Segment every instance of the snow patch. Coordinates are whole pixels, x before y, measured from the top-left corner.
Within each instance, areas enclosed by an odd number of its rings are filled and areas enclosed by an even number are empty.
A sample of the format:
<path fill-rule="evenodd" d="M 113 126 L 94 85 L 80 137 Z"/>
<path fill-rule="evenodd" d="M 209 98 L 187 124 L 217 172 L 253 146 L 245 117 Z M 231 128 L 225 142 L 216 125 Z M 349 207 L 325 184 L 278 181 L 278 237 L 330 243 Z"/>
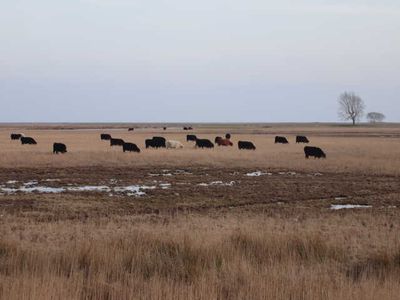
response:
<path fill-rule="evenodd" d="M 159 186 L 163 189 L 169 189 L 171 187 L 171 183 L 160 183 Z"/>
<path fill-rule="evenodd" d="M 222 181 L 214 181 L 212 182 L 208 183 L 210 184 L 204 183 L 200 183 L 196 185 L 206 187 L 209 186 L 233 186 L 235 183 L 235 181 L 225 182 L 225 183 Z"/>
<path fill-rule="evenodd" d="M 247 173 L 246 176 L 253 177 L 257 177 L 266 175 L 270 176 L 273 174 L 271 173 L 259 171 L 254 171 L 256 172 Z"/>
<path fill-rule="evenodd" d="M 37 186 L 28 183 L 16 188 L 4 187 L 0 187 L 0 195 L 7 194 L 14 194 L 18 192 L 27 193 L 31 193 L 35 192 L 40 193 L 53 193 L 76 192 L 93 192 L 108 193 L 110 196 L 114 194 L 111 192 L 120 193 L 124 193 L 129 196 L 141 196 L 147 194 L 142 190 L 156 189 L 156 186 L 135 185 L 115 187 L 111 188 L 107 186 L 103 185 L 97 186 L 93 185 L 79 186 L 73 186 L 69 185 L 65 187 L 59 187 Z M 170 187 L 165 184 L 159 186 L 163 189 Z"/>
<path fill-rule="evenodd" d="M 76 187 L 67 187 L 68 191 L 81 192 L 102 192 L 109 192 L 112 190 L 107 186 L 80 186 Z"/>
<path fill-rule="evenodd" d="M 332 204 L 330 208 L 332 210 L 350 209 L 361 208 L 370 208 L 373 206 L 368 205 L 364 205 L 346 204 Z"/>

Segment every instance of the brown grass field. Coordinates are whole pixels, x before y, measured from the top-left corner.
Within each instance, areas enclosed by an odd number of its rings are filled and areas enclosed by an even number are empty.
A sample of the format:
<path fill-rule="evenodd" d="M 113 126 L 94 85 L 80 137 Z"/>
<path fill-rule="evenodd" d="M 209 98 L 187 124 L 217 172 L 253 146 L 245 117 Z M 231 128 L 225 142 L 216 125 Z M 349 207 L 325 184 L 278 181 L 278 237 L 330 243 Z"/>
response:
<path fill-rule="evenodd" d="M 232 141 L 249 140 L 256 144 L 258 150 L 240 152 L 237 147 L 200 150 L 184 140 L 187 133 L 180 124 L 170 124 L 167 131 L 161 130 L 162 124 L 135 124 L 135 132 L 126 131 L 131 124 L 4 124 L 0 126 L 0 299 L 368 299 L 399 299 L 400 288 L 400 124 L 352 127 L 334 124 L 196 124 L 193 134 L 210 139 L 228 132 L 232 134 Z M 154 135 L 183 142 L 186 148 L 178 150 L 144 150 L 144 139 Z M 303 146 L 294 144 L 295 134 L 307 135 L 313 145 L 322 147 L 328 155 L 326 160 L 304 159 Z M 136 144 L 143 150 L 141 154 L 125 153 L 98 138 L 102 131 Z M 37 146 L 23 145 L 8 138 L 11 132 L 22 132 L 37 139 Z M 52 155 L 52 142 L 66 143 L 69 152 L 64 155 Z M 274 145 L 274 135 L 288 136 L 290 145 Z M 334 210 L 330 206 L 349 204 L 365 207 Z M 256 171 L 260 171 L 262 176 L 249 176 Z"/>

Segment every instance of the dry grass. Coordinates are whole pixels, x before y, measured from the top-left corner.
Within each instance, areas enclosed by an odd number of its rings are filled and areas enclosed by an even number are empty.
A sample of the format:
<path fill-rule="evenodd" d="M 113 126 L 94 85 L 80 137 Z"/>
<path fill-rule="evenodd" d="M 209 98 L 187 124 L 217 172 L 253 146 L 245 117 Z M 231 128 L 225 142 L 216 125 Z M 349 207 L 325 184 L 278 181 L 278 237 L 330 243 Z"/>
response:
<path fill-rule="evenodd" d="M 215 136 L 231 131 L 234 140 L 251 140 L 257 144 L 257 151 L 241 152 L 234 148 L 219 148 L 212 150 L 197 150 L 187 142 L 184 150 L 145 150 L 140 154 L 122 153 L 121 149 L 111 149 L 107 142 L 99 141 L 99 133 L 108 131 L 114 136 L 136 143 L 143 148 L 143 139 L 155 135 L 163 135 L 169 139 L 184 140 L 186 133 L 172 128 L 166 133 L 154 128 L 139 129 L 133 133 L 118 128 L 97 130 L 93 124 L 88 131 L 82 125 L 73 130 L 45 130 L 40 126 L 25 128 L 0 127 L 0 184 L 15 179 L 20 183 L 34 179 L 59 178 L 61 183 L 103 184 L 116 177 L 123 185 L 145 181 L 152 170 L 159 172 L 164 166 L 190 168 L 193 175 L 167 178 L 173 184 L 170 190 L 149 191 L 148 196 L 141 198 L 118 197 L 96 194 L 28 194 L 0 195 L 0 299 L 352 299 L 397 299 L 400 292 L 400 221 L 398 177 L 400 173 L 400 128 L 396 125 L 373 127 L 262 125 L 235 125 L 230 127 L 203 125 L 193 133 L 212 140 Z M 315 145 L 320 146 L 329 154 L 326 160 L 305 160 L 302 151 L 303 146 L 294 144 L 293 136 L 305 133 Z M 278 175 L 253 178 L 242 176 L 247 171 L 272 168 L 282 170 L 311 171 L 325 173 L 321 176 L 309 176 L 305 173 L 294 176 Z M 328 209 L 332 199 L 340 195 L 349 196 L 342 201 L 373 204 L 371 209 L 334 211 Z M 18 142 L 9 140 L 9 134 L 14 131 L 35 137 L 39 144 L 35 146 L 21 146 Z M 196 183 L 214 180 L 235 180 L 239 183 L 231 187 L 199 188 Z M 51 150 L 53 141 L 66 143 L 70 152 L 65 155 L 52 155 Z M 288 145 L 273 145 L 274 134 L 288 135 L 292 143 Z M 237 168 L 242 168 L 242 175 L 232 179 Z M 208 166 L 206 172 L 195 166 Z"/>
<path fill-rule="evenodd" d="M 398 223 L 383 215 L 378 218 L 364 213 L 339 217 L 335 214 L 303 220 L 267 218 L 260 215 L 254 215 L 250 218 L 241 216 L 226 216 L 222 218 L 197 217 L 188 215 L 176 218 L 129 218 L 91 221 L 86 223 L 66 222 L 47 224 L 13 220 L 3 221 L 0 249 L 0 299 L 133 299 L 348 299 L 396 299 L 400 290 L 398 279 L 400 273 Z M 388 230 L 384 222 L 392 222 L 393 229 Z"/>
<path fill-rule="evenodd" d="M 120 148 L 111 148 L 106 141 L 100 141 L 99 134 L 107 130 L 37 130 L 2 128 L 0 132 L 0 167 L 10 168 L 31 167 L 62 167 L 103 166 L 116 167 L 125 166 L 136 167 L 159 166 L 191 166 L 281 168 L 281 169 L 334 172 L 352 172 L 356 173 L 398 175 L 400 171 L 400 129 L 396 127 L 361 127 L 357 128 L 328 126 L 322 127 L 270 127 L 266 128 L 258 127 L 245 127 L 219 128 L 201 127 L 192 133 L 213 140 L 216 135 L 220 135 L 228 131 L 233 132 L 233 141 L 244 140 L 253 141 L 257 147 L 257 151 L 238 151 L 236 147 L 230 148 L 217 148 L 213 150 L 204 150 L 194 149 L 193 144 L 184 142 L 186 149 L 176 150 L 144 150 L 144 140 L 154 135 L 162 135 L 169 139 L 184 141 L 186 132 L 172 129 L 166 133 L 155 129 L 139 129 L 133 133 L 120 129 L 108 130 L 115 137 L 122 138 L 127 141 L 137 143 L 143 151 L 140 155 L 128 153 L 124 154 Z M 304 160 L 303 145 L 296 145 L 293 141 L 295 135 L 306 132 L 314 145 L 322 147 L 327 153 L 328 160 Z M 9 135 L 10 131 L 22 131 L 27 135 L 34 137 L 38 142 L 38 146 L 21 146 L 18 141 L 9 141 Z M 67 144 L 69 153 L 63 156 L 56 156 L 51 153 L 53 142 L 62 142 Z M 274 134 L 286 134 L 292 143 L 288 145 L 273 145 Z"/>

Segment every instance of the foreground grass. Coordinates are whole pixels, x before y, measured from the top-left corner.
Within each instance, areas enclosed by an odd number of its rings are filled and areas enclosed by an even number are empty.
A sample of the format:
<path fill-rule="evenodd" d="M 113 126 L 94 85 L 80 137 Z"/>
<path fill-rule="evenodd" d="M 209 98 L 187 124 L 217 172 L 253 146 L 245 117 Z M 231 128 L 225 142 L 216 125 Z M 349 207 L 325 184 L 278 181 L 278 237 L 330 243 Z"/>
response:
<path fill-rule="evenodd" d="M 400 263 L 399 238 L 396 232 L 399 224 L 393 223 L 390 216 L 383 215 L 373 216 L 363 212 L 349 212 L 309 218 L 300 221 L 295 218 L 267 218 L 260 215 L 244 216 L 224 215 L 213 218 L 188 215 L 177 217 L 112 218 L 108 220 L 100 220 L 47 223 L 34 222 L 3 216 L 0 244 L 0 299 L 241 299 L 396 299 L 400 291 Z"/>

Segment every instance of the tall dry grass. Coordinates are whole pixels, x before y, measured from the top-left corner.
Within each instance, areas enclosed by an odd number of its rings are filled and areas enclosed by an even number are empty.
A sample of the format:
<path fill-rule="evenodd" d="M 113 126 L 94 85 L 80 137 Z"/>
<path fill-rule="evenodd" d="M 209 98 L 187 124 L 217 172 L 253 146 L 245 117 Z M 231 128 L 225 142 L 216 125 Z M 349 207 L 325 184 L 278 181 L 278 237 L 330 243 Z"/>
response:
<path fill-rule="evenodd" d="M 6 220 L 0 241 L 0 298 L 5 299 L 354 299 L 397 299 L 400 289 L 400 265 L 399 238 L 396 229 L 390 231 L 390 215 L 351 214 L 336 214 L 303 220 L 270 218 L 255 215 L 251 218 L 243 216 L 225 216 L 214 218 L 187 215 L 175 218 L 166 217 L 157 219 L 113 218 L 105 220 L 94 220 L 84 223 L 35 223 L 18 220 Z M 395 221 L 392 225 L 397 229 L 399 224 Z"/>
<path fill-rule="evenodd" d="M 142 154 L 123 153 L 120 147 L 110 147 L 108 142 L 99 140 L 99 134 L 105 130 L 24 130 L 25 134 L 32 136 L 38 140 L 38 146 L 21 146 L 18 141 L 9 141 L 10 129 L 1 128 L 0 133 L 0 167 L 6 168 L 75 167 L 87 166 L 130 167 L 146 167 L 150 166 L 161 167 L 186 167 L 190 166 L 264 168 L 276 168 L 300 171 L 333 172 L 349 172 L 375 174 L 400 175 L 400 139 L 388 137 L 393 134 L 393 128 L 384 128 L 379 131 L 375 128 L 354 133 L 351 128 L 341 133 L 337 132 L 332 135 L 331 127 L 318 129 L 314 128 L 309 136 L 312 145 L 322 147 L 328 155 L 327 160 L 304 160 L 303 145 L 296 145 L 294 141 L 295 131 L 288 135 L 291 143 L 287 145 L 274 145 L 274 135 L 269 129 L 261 134 L 250 134 L 246 128 L 239 128 L 232 138 L 235 144 L 240 140 L 251 140 L 257 145 L 257 151 L 239 151 L 236 145 L 232 148 L 218 148 L 211 150 L 194 149 L 194 144 L 185 142 L 185 132 L 167 132 L 151 130 L 141 130 L 131 133 L 125 130 L 114 129 L 109 132 L 115 137 L 122 138 L 127 141 L 137 143 L 142 150 Z M 144 150 L 144 140 L 154 135 L 161 135 L 169 139 L 183 141 L 185 149 L 175 150 Z M 209 131 L 203 129 L 193 132 L 199 136 L 213 140 L 217 134 L 222 134 L 227 130 L 222 128 Z M 52 142 L 62 142 L 67 145 L 69 153 L 62 155 L 52 155 Z M 297 133 L 302 133 L 303 129 L 299 128 Z"/>

